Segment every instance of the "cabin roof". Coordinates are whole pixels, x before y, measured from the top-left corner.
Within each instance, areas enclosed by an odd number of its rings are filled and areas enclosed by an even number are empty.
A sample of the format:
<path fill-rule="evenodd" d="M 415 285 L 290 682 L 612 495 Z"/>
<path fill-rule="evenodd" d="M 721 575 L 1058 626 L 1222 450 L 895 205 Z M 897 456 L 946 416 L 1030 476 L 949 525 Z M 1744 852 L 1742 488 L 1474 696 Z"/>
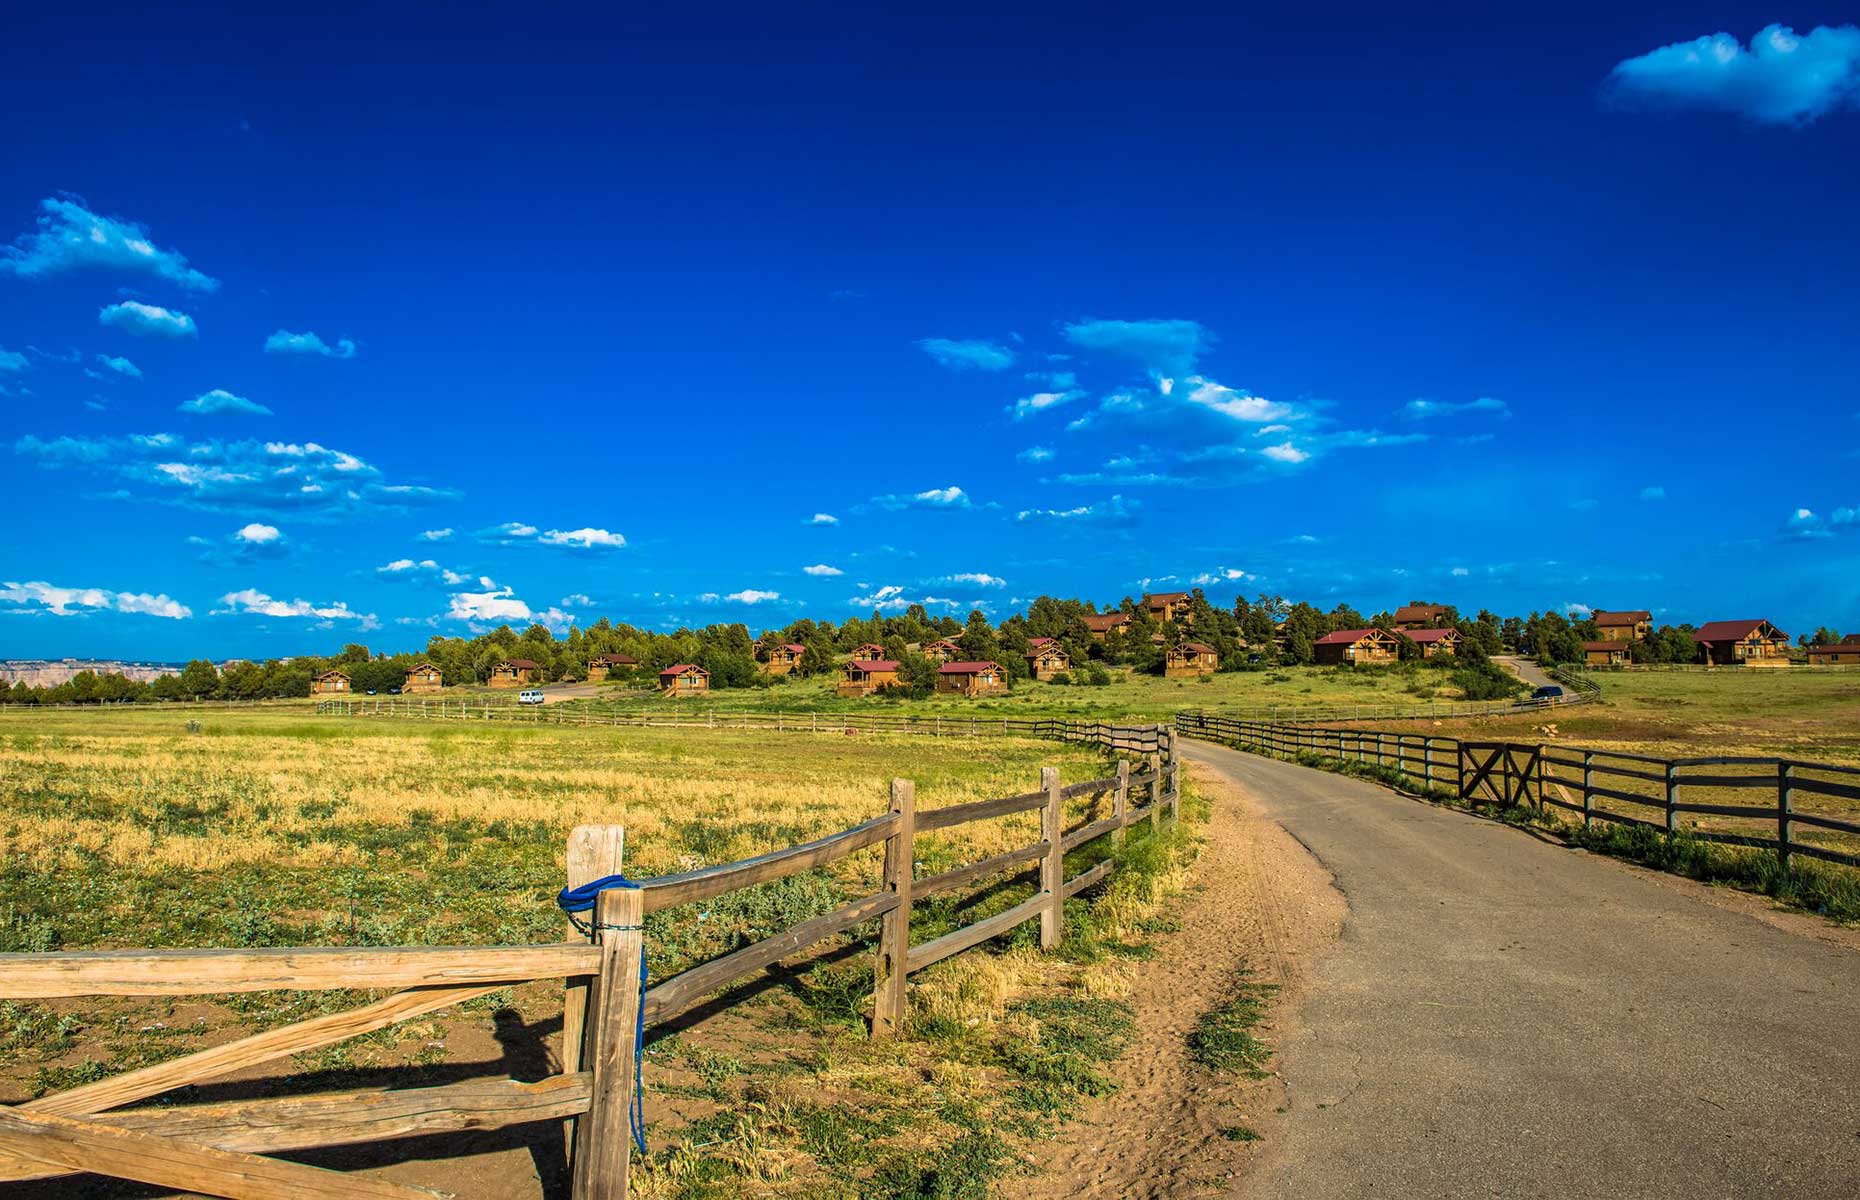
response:
<path fill-rule="evenodd" d="M 1651 620 L 1651 612 L 1644 610 L 1633 610 L 1611 611 L 1596 610 L 1591 613 L 1591 617 L 1598 626 L 1608 627 L 1633 625 Z"/>
<path fill-rule="evenodd" d="M 1586 641 L 1581 644 L 1585 652 L 1609 651 L 1613 652 L 1617 651 L 1624 652 L 1628 649 L 1629 643 L 1610 640 L 1602 640 L 1600 641 Z"/>
<path fill-rule="evenodd" d="M 662 678 L 673 676 L 681 676 L 695 673 L 701 675 L 708 676 L 709 672 L 704 668 L 695 664 L 684 663 L 670 666 L 661 671 L 658 675 Z"/>
<path fill-rule="evenodd" d="M 1186 641 L 1180 644 L 1179 649 L 1200 654 L 1218 654 L 1217 650 L 1208 644 L 1196 641 Z"/>
<path fill-rule="evenodd" d="M 1189 592 L 1172 592 L 1146 593 L 1143 598 L 1146 605 L 1153 606 L 1185 600 L 1189 599 Z"/>
<path fill-rule="evenodd" d="M 501 660 L 494 665 L 498 667 L 508 667 L 533 670 L 539 668 L 539 663 L 526 658 L 512 658 Z"/>
<path fill-rule="evenodd" d="M 1377 627 L 1359 629 L 1339 630 L 1328 633 L 1316 640 L 1317 645 L 1353 644 L 1373 635 L 1393 636 Z"/>
<path fill-rule="evenodd" d="M 1088 614 L 1083 617 L 1084 622 L 1089 629 L 1104 632 L 1122 625 L 1130 623 L 1131 619 L 1129 615 L 1121 611 L 1099 614 Z"/>
<path fill-rule="evenodd" d="M 607 653 L 594 656 L 591 661 L 596 664 L 617 665 L 637 665 L 637 660 L 630 656 L 623 653 Z"/>
<path fill-rule="evenodd" d="M 314 678 L 321 679 L 339 676 L 346 679 L 349 678 L 348 673 L 338 668 L 330 668 L 318 673 Z"/>
<path fill-rule="evenodd" d="M 1437 619 L 1438 615 L 1445 612 L 1448 606 L 1436 604 L 1415 604 L 1398 607 L 1394 615 L 1395 621 L 1429 621 Z"/>
<path fill-rule="evenodd" d="M 1417 643 L 1424 644 L 1438 642 L 1446 639 L 1450 635 L 1456 637 L 1460 636 L 1459 630 L 1451 627 L 1418 629 L 1404 631 L 1405 636 Z"/>
<path fill-rule="evenodd" d="M 1777 637 L 1786 639 L 1787 635 L 1765 619 L 1737 619 L 1706 622 L 1693 634 L 1693 642 L 1698 643 L 1741 640 L 1767 626 Z"/>
<path fill-rule="evenodd" d="M 971 660 L 969 661 L 952 661 L 939 666 L 939 674 L 975 674 L 985 670 L 1000 670 L 999 664 L 991 660 Z"/>
<path fill-rule="evenodd" d="M 899 670 L 901 665 L 899 660 L 878 659 L 874 660 L 853 660 L 847 664 L 848 671 L 869 673 L 880 672 L 895 672 Z"/>

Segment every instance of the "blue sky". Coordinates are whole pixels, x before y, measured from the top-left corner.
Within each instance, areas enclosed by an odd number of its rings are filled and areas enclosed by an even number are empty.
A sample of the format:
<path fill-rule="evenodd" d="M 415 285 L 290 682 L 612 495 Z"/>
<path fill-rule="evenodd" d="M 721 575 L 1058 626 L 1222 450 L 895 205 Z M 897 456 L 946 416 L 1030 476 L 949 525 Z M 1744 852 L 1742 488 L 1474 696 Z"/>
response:
<path fill-rule="evenodd" d="M 394 648 L 504 620 L 778 623 L 919 601 L 963 616 L 978 601 L 998 616 L 1041 591 L 1109 601 L 1146 588 L 1204 585 L 1217 601 L 1266 590 L 1370 611 L 1420 597 L 1509 612 L 1565 606 L 1650 607 L 1662 621 L 1765 615 L 1789 629 L 1860 626 L 1860 236 L 1860 33 L 1839 7 L 1690 4 L 1623 12 L 1593 4 L 1524 19 L 1477 6 L 1327 8 L 1321 23 L 1231 12 L 945 10 L 935 18 L 721 9 L 693 23 L 611 10 L 458 9 L 442 23 L 377 7 L 269 15 L 131 9 L 85 19 L 17 12 L 0 173 L 0 441 L 16 494 L 0 556 L 0 655 L 289 655 L 357 639 Z"/>

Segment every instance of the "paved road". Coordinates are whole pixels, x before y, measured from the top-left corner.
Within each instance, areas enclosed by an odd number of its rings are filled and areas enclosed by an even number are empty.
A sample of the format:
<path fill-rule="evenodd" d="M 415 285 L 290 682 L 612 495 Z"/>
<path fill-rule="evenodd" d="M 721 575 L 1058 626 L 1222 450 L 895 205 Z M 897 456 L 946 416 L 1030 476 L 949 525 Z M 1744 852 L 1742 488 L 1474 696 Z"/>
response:
<path fill-rule="evenodd" d="M 1289 1114 L 1265 1125 L 1269 1143 L 1236 1197 L 1674 1196 L 1860 1196 L 1860 956 L 1851 941 L 1803 922 L 1771 923 L 1741 903 L 1715 902 L 1695 886 L 1551 844 L 1518 830 L 1401 798 L 1376 786 L 1187 740 L 1184 752 L 1235 779 L 1331 870 L 1351 909 L 1339 942 L 1319 964 L 1279 1053 Z"/>
<path fill-rule="evenodd" d="M 1532 660 L 1517 656 L 1494 656 L 1494 660 L 1515 674 L 1527 685 L 1533 689 L 1545 686 L 1555 686 L 1563 689 L 1562 684 L 1550 677 Z"/>

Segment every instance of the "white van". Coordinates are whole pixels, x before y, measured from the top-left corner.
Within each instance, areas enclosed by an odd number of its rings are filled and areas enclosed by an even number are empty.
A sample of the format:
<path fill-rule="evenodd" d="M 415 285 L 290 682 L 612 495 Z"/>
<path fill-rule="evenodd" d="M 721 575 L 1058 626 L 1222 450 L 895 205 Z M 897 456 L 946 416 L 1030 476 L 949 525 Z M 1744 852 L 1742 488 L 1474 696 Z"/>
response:
<path fill-rule="evenodd" d="M 524 689 L 519 693 L 518 702 L 522 705 L 541 705 L 546 702 L 542 691 L 535 689 Z"/>

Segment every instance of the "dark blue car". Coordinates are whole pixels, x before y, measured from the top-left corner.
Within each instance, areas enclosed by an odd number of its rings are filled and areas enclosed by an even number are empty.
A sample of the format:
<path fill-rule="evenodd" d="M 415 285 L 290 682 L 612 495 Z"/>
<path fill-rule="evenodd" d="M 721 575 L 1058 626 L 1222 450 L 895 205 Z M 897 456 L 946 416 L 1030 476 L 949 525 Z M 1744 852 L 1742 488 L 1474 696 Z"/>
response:
<path fill-rule="evenodd" d="M 1546 685 L 1537 688 L 1532 694 L 1532 699 L 1552 701 L 1560 699 L 1564 696 L 1564 688 L 1554 685 Z"/>

